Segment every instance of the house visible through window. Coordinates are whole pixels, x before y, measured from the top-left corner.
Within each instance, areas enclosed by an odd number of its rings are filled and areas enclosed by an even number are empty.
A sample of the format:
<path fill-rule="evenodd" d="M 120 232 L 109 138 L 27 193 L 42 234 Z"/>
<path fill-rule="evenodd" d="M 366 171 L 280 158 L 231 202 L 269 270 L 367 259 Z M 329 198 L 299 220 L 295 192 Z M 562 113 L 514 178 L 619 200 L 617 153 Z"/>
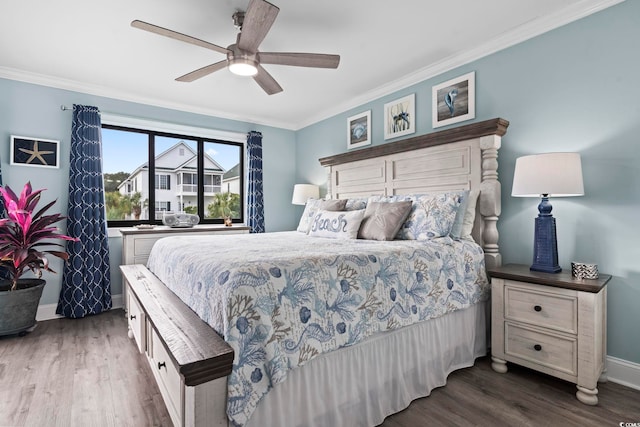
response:
<path fill-rule="evenodd" d="M 176 134 L 104 124 L 102 128 L 103 152 L 103 167 L 108 225 L 112 227 L 136 225 L 142 223 L 160 224 L 164 212 L 186 212 L 200 215 L 201 223 L 222 223 L 224 217 L 231 216 L 234 222 L 242 222 L 244 211 L 244 178 L 243 143 L 213 139 L 181 134 Z"/>

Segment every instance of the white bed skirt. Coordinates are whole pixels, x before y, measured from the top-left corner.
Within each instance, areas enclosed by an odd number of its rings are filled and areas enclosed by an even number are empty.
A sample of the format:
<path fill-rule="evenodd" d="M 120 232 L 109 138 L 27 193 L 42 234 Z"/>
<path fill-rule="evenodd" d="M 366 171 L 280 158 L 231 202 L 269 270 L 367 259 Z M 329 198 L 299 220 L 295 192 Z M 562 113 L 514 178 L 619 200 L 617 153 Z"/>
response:
<path fill-rule="evenodd" d="M 451 313 L 442 317 L 405 327 L 396 331 L 375 336 L 362 343 L 319 356 L 300 368 L 291 371 L 284 382 L 275 386 L 262 400 L 253 414 L 248 425 L 255 427 L 274 426 L 374 426 L 380 424 L 386 416 L 403 410 L 415 399 L 429 395 L 434 388 L 445 385 L 448 374 L 455 370 L 473 365 L 476 358 L 487 354 L 488 301 L 466 309 Z"/>

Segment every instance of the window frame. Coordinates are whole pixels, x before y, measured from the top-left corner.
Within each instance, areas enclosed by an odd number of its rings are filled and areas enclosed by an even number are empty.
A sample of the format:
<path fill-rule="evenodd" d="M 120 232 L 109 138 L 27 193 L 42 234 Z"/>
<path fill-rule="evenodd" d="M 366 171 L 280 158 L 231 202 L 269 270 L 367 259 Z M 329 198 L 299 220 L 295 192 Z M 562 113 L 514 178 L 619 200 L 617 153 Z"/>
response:
<path fill-rule="evenodd" d="M 176 133 L 150 128 L 139 128 L 126 125 L 110 123 L 103 119 L 102 128 L 128 132 L 142 133 L 148 135 L 148 195 L 148 207 L 155 207 L 156 201 L 156 175 L 163 175 L 162 171 L 158 172 L 155 168 L 155 137 L 164 137 L 187 140 L 196 142 L 197 148 L 197 169 L 196 174 L 197 178 L 197 199 L 198 215 L 200 219 L 200 224 L 224 224 L 224 218 L 205 218 L 205 212 L 204 177 L 205 143 L 212 143 L 229 145 L 238 147 L 240 152 L 239 160 L 240 200 L 240 213 L 239 218 L 232 218 L 233 223 L 243 224 L 245 219 L 246 203 L 245 168 L 246 143 L 238 141 L 238 135 L 227 132 L 219 132 L 224 136 L 229 135 L 233 138 L 224 139 L 202 136 L 202 129 L 193 128 L 193 133 Z M 107 228 L 131 227 L 140 224 L 162 225 L 162 220 L 155 220 L 155 208 L 149 208 L 149 219 L 127 220 L 107 220 Z M 190 127 L 175 125 L 168 125 L 169 128 L 176 128 L 181 131 L 190 131 Z M 207 133 L 219 133 L 209 129 Z"/>

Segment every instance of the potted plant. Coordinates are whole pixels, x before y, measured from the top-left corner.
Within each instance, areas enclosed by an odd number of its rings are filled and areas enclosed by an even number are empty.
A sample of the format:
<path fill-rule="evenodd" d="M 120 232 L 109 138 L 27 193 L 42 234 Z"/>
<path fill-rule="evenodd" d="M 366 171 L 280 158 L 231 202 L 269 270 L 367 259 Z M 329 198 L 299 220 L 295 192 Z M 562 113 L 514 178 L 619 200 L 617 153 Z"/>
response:
<path fill-rule="evenodd" d="M 35 213 L 34 212 L 40 200 L 42 189 L 33 191 L 29 181 L 24 187 L 19 197 L 8 186 L 0 187 L 0 191 L 5 203 L 7 218 L 0 219 L 0 263 L 5 279 L 0 280 L 0 335 L 22 333 L 32 328 L 35 324 L 36 313 L 45 282 L 41 277 L 43 270 L 55 273 L 50 266 L 46 255 L 51 255 L 68 261 L 68 254 L 63 250 L 54 250 L 46 247 L 56 246 L 65 248 L 63 244 L 52 242 L 51 239 L 59 239 L 71 241 L 79 240 L 63 234 L 53 225 L 65 218 L 59 214 L 45 215 L 46 211 L 54 204 L 54 200 Z M 34 272 L 35 278 L 26 278 L 21 277 L 28 271 Z"/>

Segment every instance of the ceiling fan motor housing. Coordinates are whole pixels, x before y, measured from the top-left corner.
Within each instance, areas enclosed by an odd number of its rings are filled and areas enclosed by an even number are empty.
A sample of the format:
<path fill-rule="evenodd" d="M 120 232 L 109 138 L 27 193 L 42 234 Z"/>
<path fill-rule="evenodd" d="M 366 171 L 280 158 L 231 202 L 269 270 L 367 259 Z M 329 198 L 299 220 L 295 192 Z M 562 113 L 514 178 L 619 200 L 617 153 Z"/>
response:
<path fill-rule="evenodd" d="M 258 69 L 258 63 L 257 54 L 240 49 L 236 44 L 228 46 L 227 58 L 230 71 L 234 73 L 234 74 L 251 76 L 256 74 Z"/>

